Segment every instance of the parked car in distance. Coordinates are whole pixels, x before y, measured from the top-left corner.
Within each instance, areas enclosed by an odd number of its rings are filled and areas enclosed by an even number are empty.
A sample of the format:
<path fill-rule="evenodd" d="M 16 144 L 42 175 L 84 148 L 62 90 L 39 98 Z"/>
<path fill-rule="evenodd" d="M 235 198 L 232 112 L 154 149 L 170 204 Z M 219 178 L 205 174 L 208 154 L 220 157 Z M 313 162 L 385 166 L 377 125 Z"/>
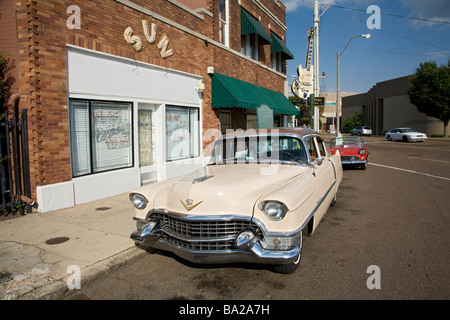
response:
<path fill-rule="evenodd" d="M 337 191 L 342 179 L 342 167 L 339 152 L 331 155 L 319 133 L 309 129 L 277 128 L 228 133 L 214 142 L 211 160 L 209 164 L 187 175 L 143 186 L 129 194 L 134 207 L 137 230 L 130 235 L 138 246 L 169 251 L 184 259 L 195 263 L 206 264 L 245 262 L 273 265 L 276 271 L 283 273 L 292 273 L 298 268 L 302 252 L 302 235 L 313 233 L 329 207 L 335 203 Z"/>
<path fill-rule="evenodd" d="M 385 133 L 385 138 L 390 141 L 395 140 L 397 140 L 407 142 L 412 142 L 416 141 L 421 142 L 425 141 L 427 139 L 427 135 L 424 133 L 417 132 L 417 131 L 411 128 L 395 128 Z"/>
<path fill-rule="evenodd" d="M 360 136 L 365 135 L 369 136 L 372 135 L 372 130 L 370 126 L 358 126 L 354 128 L 349 132 L 351 136 L 355 135 L 359 135 Z"/>
<path fill-rule="evenodd" d="M 343 165 L 354 165 L 359 167 L 364 170 L 367 168 L 368 158 L 369 154 L 368 143 L 363 141 L 363 139 L 359 137 L 340 137 L 336 138 L 333 138 L 330 143 L 330 147 L 328 149 L 333 155 L 338 150 L 341 157 L 341 161 Z"/>

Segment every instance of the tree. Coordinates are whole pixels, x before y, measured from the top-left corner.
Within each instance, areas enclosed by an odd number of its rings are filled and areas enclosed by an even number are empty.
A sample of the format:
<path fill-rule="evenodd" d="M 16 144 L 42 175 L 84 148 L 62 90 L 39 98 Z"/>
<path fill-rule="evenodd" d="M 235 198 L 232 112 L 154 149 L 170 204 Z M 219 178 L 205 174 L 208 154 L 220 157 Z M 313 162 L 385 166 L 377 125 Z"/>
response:
<path fill-rule="evenodd" d="M 442 64 L 439 68 L 435 62 L 424 62 L 426 63 L 421 63 L 415 74 L 411 76 L 408 91 L 410 102 L 415 105 L 420 112 L 443 121 L 444 127 L 444 137 L 448 137 L 447 128 L 450 118 L 450 68 Z"/>
<path fill-rule="evenodd" d="M 303 99 L 300 98 L 296 96 L 289 96 L 289 98 L 288 98 L 292 104 L 300 108 L 300 114 L 296 117 L 300 120 L 299 125 L 307 125 L 307 127 L 310 123 L 310 111 L 308 106 L 304 103 Z"/>
<path fill-rule="evenodd" d="M 358 126 L 362 125 L 362 115 L 357 111 L 355 111 L 353 116 L 351 118 L 347 117 L 345 119 L 343 123 L 343 128 L 342 128 L 344 132 L 348 132 L 355 127 Z"/>
<path fill-rule="evenodd" d="M 2 52 L 0 54 L 0 113 L 3 114 L 7 111 L 9 100 L 11 96 L 11 88 L 15 81 L 14 77 L 9 73 L 14 67 L 14 61 L 10 58 L 5 57 L 6 53 Z"/>

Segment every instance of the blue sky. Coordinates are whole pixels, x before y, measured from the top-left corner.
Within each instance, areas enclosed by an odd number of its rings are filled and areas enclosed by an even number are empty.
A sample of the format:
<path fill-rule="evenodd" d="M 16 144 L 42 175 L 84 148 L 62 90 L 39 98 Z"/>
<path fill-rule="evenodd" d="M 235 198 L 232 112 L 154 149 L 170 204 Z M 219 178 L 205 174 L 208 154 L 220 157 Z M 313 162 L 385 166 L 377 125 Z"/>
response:
<path fill-rule="evenodd" d="M 319 25 L 319 74 L 325 73 L 325 79 L 320 79 L 321 92 L 336 92 L 336 84 L 337 52 L 341 52 L 350 39 L 355 35 L 371 33 L 371 38 L 365 39 L 360 37 L 353 39 L 340 58 L 340 91 L 358 93 L 367 91 L 379 82 L 413 74 L 421 62 L 434 61 L 439 65 L 446 65 L 450 57 L 450 0 L 336 0 L 322 16 Z M 297 65 L 305 66 L 307 43 L 306 29 L 313 27 L 313 0 L 281 0 L 286 5 L 287 45 L 296 58 L 288 61 L 287 76 L 296 75 Z M 380 29 L 368 29 L 367 20 L 372 17 L 372 13 L 367 13 L 367 9 L 371 4 L 380 7 Z M 319 0 L 319 13 L 320 15 L 333 0 Z M 289 77 L 289 86 L 295 78 Z"/>

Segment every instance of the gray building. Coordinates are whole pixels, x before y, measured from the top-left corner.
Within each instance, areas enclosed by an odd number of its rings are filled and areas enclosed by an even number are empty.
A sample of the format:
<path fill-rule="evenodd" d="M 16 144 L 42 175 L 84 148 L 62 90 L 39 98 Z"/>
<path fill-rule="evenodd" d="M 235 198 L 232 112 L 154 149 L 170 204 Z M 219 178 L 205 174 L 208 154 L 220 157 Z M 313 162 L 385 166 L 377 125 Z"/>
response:
<path fill-rule="evenodd" d="M 363 119 L 363 125 L 371 126 L 374 133 L 379 135 L 396 127 L 410 127 L 418 131 L 426 133 L 429 136 L 433 134 L 443 134 L 443 122 L 438 119 L 428 116 L 418 111 L 416 106 L 410 103 L 408 92 L 408 85 L 410 76 L 403 77 L 380 82 L 371 88 L 368 92 L 345 97 L 342 97 L 342 121 L 347 117 L 352 117 L 355 111 L 361 112 Z"/>

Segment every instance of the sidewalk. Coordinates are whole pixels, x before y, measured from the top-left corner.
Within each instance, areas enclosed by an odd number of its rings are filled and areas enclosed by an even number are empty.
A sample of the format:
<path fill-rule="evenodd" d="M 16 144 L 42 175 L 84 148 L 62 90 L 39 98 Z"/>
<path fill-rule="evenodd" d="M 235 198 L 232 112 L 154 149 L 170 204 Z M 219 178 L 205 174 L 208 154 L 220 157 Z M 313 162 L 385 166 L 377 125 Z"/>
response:
<path fill-rule="evenodd" d="M 144 250 L 137 248 L 129 236 L 136 226 L 133 219 L 134 213 L 134 208 L 128 198 L 128 192 L 113 197 L 107 198 L 65 209 L 44 213 L 31 213 L 25 216 L 0 221 L 0 300 L 39 299 L 59 299 L 69 292 L 68 283 L 74 286 L 76 270 L 80 270 L 81 286 L 117 267 L 144 254 Z"/>

